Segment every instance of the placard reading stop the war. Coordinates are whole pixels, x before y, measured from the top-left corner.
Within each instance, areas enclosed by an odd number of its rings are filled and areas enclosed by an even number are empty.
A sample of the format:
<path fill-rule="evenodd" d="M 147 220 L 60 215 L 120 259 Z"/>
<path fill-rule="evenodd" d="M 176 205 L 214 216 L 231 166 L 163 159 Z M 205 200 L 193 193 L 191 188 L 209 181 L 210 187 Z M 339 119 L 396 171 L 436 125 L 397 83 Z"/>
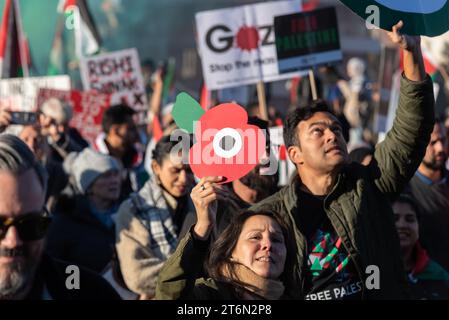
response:
<path fill-rule="evenodd" d="M 136 48 L 107 53 L 82 59 L 80 65 L 82 80 L 85 91 L 89 91 L 94 90 L 102 93 L 111 95 L 111 105 L 123 103 L 128 105 L 138 112 L 138 122 L 141 124 L 145 123 L 145 114 L 148 108 L 145 90 L 138 53 Z"/>
<path fill-rule="evenodd" d="M 200 55 L 202 60 L 203 74 L 208 88 L 214 90 L 256 83 L 261 81 L 266 82 L 290 78 L 299 74 L 293 73 L 280 75 L 278 70 L 273 23 L 275 16 L 290 14 L 301 11 L 301 0 L 283 1 L 269 2 L 210 11 L 201 12 L 196 15 L 196 22 Z"/>

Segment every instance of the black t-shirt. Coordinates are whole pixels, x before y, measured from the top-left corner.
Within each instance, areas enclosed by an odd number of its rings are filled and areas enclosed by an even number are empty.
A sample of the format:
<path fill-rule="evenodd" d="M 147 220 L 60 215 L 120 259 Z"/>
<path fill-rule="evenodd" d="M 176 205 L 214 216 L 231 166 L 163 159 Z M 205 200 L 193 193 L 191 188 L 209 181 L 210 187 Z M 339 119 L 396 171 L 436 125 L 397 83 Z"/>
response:
<path fill-rule="evenodd" d="M 357 273 L 353 262 L 350 258 L 348 254 L 325 212 L 323 203 L 325 196 L 315 196 L 298 189 L 299 203 L 299 207 L 297 221 L 298 227 L 305 236 L 307 240 L 307 261 L 306 265 L 307 269 L 305 282 L 304 293 L 307 300 L 343 300 L 361 299 L 361 295 L 363 283 Z"/>

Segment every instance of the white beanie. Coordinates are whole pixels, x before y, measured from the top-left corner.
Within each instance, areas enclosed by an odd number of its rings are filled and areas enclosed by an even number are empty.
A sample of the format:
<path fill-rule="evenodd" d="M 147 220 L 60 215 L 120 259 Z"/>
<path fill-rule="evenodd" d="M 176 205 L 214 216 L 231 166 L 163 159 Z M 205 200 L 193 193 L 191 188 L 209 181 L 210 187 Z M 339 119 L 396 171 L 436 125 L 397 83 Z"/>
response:
<path fill-rule="evenodd" d="M 89 188 L 98 177 L 111 170 L 121 170 L 121 167 L 117 160 L 111 156 L 99 153 L 89 148 L 86 148 L 79 153 L 70 153 L 64 161 L 64 168 L 75 180 L 77 188 L 84 194 L 86 193 Z"/>

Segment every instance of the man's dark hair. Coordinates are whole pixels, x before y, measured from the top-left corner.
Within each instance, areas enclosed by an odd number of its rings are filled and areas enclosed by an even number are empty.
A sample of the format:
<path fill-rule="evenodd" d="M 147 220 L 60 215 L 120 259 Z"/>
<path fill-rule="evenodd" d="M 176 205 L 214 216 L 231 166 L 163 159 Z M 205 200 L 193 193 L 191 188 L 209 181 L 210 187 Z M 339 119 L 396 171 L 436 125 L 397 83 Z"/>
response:
<path fill-rule="evenodd" d="M 2 134 L 0 137 L 0 171 L 5 171 L 17 175 L 21 175 L 30 169 L 34 170 L 43 188 L 46 193 L 48 176 L 46 169 L 39 163 L 35 156 L 26 144 L 16 136 L 6 134 Z"/>
<path fill-rule="evenodd" d="M 105 111 L 103 115 L 102 121 L 102 125 L 103 131 L 107 134 L 110 130 L 113 125 L 119 125 L 127 123 L 129 118 L 133 116 L 136 112 L 129 106 L 122 104 L 112 106 Z"/>
<path fill-rule="evenodd" d="M 310 105 L 304 107 L 300 107 L 290 111 L 287 115 L 284 125 L 284 130 L 283 134 L 284 138 L 284 142 L 287 148 L 291 146 L 299 146 L 299 140 L 296 128 L 301 121 L 306 121 L 312 117 L 316 112 L 326 112 L 331 114 L 335 116 L 330 107 L 322 100 L 316 100 Z"/>

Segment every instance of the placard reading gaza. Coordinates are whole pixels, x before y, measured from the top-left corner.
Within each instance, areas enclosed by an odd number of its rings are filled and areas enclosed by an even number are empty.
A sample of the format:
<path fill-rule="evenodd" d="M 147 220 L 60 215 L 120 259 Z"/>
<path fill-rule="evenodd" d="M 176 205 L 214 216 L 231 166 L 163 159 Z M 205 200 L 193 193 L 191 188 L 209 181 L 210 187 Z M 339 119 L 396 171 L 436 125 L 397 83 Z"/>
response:
<path fill-rule="evenodd" d="M 111 95 L 111 104 L 125 103 L 138 112 L 138 121 L 140 124 L 145 123 L 145 113 L 147 109 L 147 101 L 143 79 L 141 71 L 140 62 L 137 50 L 134 48 L 99 55 L 92 57 L 82 59 L 80 65 L 82 80 L 85 91 L 95 90 L 99 92 Z"/>
<path fill-rule="evenodd" d="M 43 88 L 48 88 L 62 90 L 71 90 L 71 84 L 69 76 L 63 76 L 40 77 L 22 78 L 17 78 L 0 80 L 0 109 L 7 109 L 13 111 L 35 112 L 38 108 L 37 101 L 39 90 Z"/>
<path fill-rule="evenodd" d="M 312 11 L 275 17 L 274 22 L 276 41 L 277 56 L 279 67 L 279 71 L 283 73 L 337 61 L 342 60 L 342 53 L 340 49 L 340 44 L 336 12 L 335 8 L 331 7 Z"/>
<path fill-rule="evenodd" d="M 299 74 L 296 73 L 280 75 L 278 70 L 274 37 L 273 20 L 275 16 L 289 14 L 301 11 L 301 0 L 283 1 L 269 2 L 224 9 L 201 12 L 196 15 L 196 23 L 199 41 L 199 49 L 201 57 L 204 77 L 208 88 L 214 90 L 256 83 L 260 81 L 267 82 L 290 78 Z"/>

